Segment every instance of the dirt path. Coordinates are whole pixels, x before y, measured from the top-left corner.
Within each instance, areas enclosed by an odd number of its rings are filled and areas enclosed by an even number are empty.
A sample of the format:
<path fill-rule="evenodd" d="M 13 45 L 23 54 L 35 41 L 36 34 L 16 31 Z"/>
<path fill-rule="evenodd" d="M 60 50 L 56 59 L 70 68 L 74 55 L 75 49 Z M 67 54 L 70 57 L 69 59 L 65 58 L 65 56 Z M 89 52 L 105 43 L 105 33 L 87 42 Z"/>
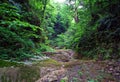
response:
<path fill-rule="evenodd" d="M 70 50 L 57 50 L 54 52 L 42 52 L 48 57 L 50 57 L 50 59 L 42 61 L 40 61 L 34 64 L 26 65 L 22 65 L 6 67 L 1 67 L 0 70 L 0 82 L 120 82 L 120 61 L 104 61 L 86 60 L 80 60 L 74 59 L 74 51 Z"/>
<path fill-rule="evenodd" d="M 110 70 L 114 68 L 108 67 L 113 65 L 111 64 L 116 62 L 113 62 L 109 65 L 109 61 L 101 61 L 85 60 L 78 60 L 74 59 L 74 51 L 70 50 L 57 50 L 57 51 L 53 53 L 46 52 L 43 54 L 45 54 L 51 58 L 61 63 L 61 65 L 60 66 L 46 67 L 41 68 L 41 78 L 35 82 L 120 82 L 119 79 L 120 81 L 120 74 L 118 74 L 120 72 L 119 67 L 120 67 L 119 64 L 116 64 L 117 72 L 117 76 L 109 74 Z"/>

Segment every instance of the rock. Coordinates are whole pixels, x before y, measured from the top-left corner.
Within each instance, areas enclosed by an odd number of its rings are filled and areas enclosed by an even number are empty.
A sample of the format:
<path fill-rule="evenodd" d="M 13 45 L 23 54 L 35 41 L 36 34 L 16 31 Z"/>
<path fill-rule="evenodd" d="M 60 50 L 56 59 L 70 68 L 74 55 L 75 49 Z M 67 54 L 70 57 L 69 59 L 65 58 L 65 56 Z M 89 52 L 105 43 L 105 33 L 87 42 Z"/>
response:
<path fill-rule="evenodd" d="M 14 66 L 11 66 L 11 68 L 14 68 Z"/>
<path fill-rule="evenodd" d="M 120 75 L 120 65 L 119 61 L 111 60 L 113 61 L 110 61 L 108 62 L 106 67 L 105 70 L 106 72 L 111 74 L 116 77 L 119 77 Z"/>
<path fill-rule="evenodd" d="M 33 56 L 35 57 L 29 59 L 32 61 L 39 61 L 49 59 L 49 57 L 45 56 Z"/>
<path fill-rule="evenodd" d="M 44 76 L 42 77 L 38 80 L 35 82 L 47 82 L 45 81 L 50 82 L 54 82 L 58 81 L 58 76 L 65 75 L 63 74 L 67 71 L 63 68 L 61 68 L 61 69 L 53 71 L 48 73 Z"/>
<path fill-rule="evenodd" d="M 64 62 L 68 62 L 73 59 L 74 51 L 70 50 L 59 49 L 61 50 L 57 50 L 54 52 L 41 52 L 44 54 L 49 57 L 58 61 Z"/>
<path fill-rule="evenodd" d="M 68 82 L 68 77 L 66 76 L 67 77 L 63 77 L 61 80 L 61 81 Z"/>
<path fill-rule="evenodd" d="M 113 71 L 113 68 L 108 69 L 111 71 Z"/>
<path fill-rule="evenodd" d="M 119 76 L 120 74 L 119 72 L 114 73 L 115 76 Z"/>
<path fill-rule="evenodd" d="M 57 70 L 57 68 L 47 67 L 41 67 L 40 70 L 40 76 L 44 76 L 53 71 Z"/>

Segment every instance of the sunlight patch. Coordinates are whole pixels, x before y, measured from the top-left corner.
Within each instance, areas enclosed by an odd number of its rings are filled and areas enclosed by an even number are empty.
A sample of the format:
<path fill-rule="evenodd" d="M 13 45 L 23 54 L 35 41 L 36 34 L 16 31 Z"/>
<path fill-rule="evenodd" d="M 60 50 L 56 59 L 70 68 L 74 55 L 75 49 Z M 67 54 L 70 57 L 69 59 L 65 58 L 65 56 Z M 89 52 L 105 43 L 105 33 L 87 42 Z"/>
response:
<path fill-rule="evenodd" d="M 54 0 L 55 3 L 63 3 L 67 0 Z"/>

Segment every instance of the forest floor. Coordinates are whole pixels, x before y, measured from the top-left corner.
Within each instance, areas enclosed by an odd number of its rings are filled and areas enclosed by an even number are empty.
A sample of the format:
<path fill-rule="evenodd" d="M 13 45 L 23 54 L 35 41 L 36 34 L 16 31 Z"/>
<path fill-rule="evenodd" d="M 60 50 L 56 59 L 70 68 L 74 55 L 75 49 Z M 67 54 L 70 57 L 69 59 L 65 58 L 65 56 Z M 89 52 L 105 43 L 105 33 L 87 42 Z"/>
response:
<path fill-rule="evenodd" d="M 97 60 L 84 60 L 74 59 L 74 51 L 70 50 L 57 50 L 54 52 L 42 52 L 47 56 L 51 58 L 43 61 L 40 61 L 31 65 L 21 65 L 17 67 L 15 66 L 5 67 L 1 67 L 0 70 L 0 82 L 120 82 L 120 61 L 111 60 L 113 61 L 106 60 L 102 61 Z"/>

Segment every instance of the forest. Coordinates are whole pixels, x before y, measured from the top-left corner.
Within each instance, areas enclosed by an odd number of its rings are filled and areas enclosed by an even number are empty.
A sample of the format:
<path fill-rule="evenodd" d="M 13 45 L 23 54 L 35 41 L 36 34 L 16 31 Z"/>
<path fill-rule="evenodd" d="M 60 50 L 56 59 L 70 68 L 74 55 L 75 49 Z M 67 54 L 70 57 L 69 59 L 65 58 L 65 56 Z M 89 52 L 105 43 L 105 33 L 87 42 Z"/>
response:
<path fill-rule="evenodd" d="M 0 82 L 120 82 L 120 0 L 0 0 L 0 69 Z M 42 73 L 38 74 L 40 68 L 43 72 Z M 46 73 L 45 70 L 49 70 Z M 104 69 L 104 72 L 101 70 Z M 12 75 L 11 77 L 10 72 Z M 17 76 L 18 73 L 18 78 Z M 88 75 L 87 72 L 88 71 Z"/>

